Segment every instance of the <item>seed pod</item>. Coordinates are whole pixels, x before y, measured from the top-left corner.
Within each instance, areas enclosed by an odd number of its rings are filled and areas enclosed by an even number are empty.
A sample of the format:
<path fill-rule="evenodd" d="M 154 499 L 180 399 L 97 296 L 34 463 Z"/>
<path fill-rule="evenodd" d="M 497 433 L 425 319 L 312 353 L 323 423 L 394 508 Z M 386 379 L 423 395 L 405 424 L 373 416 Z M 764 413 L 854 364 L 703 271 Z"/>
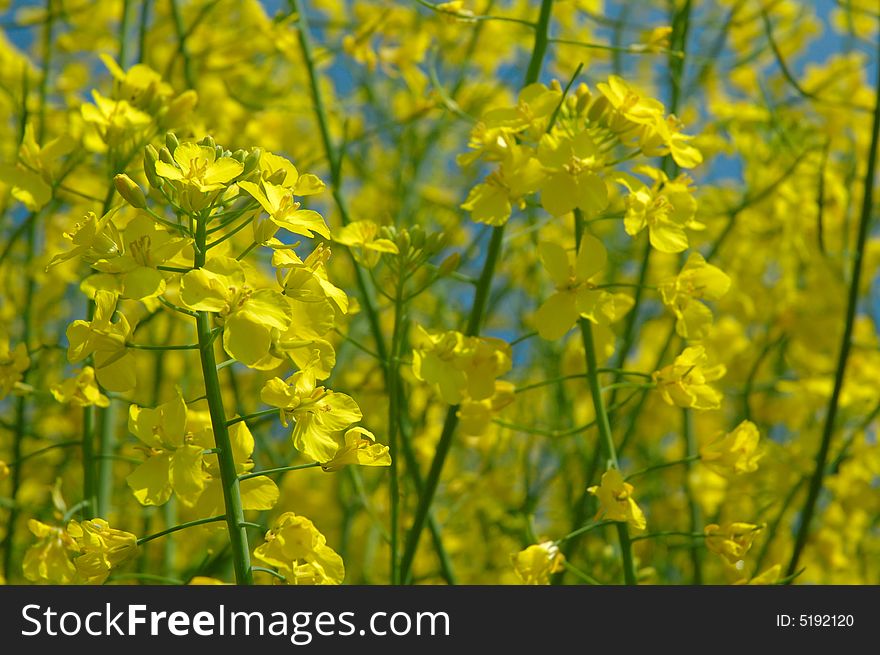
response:
<path fill-rule="evenodd" d="M 126 174 L 117 174 L 114 178 L 114 184 L 121 197 L 133 207 L 140 209 L 146 208 L 146 198 L 141 188 Z"/>
<path fill-rule="evenodd" d="M 261 151 L 259 148 L 255 148 L 248 153 L 247 153 L 243 161 L 243 168 L 242 177 L 247 176 L 259 166 L 261 155 Z"/>
<path fill-rule="evenodd" d="M 438 268 L 438 274 L 441 276 L 447 276 L 456 270 L 460 264 L 461 258 L 460 253 L 456 252 L 453 252 L 442 261 Z"/>
<path fill-rule="evenodd" d="M 179 145 L 179 141 L 176 135 L 172 132 L 168 132 L 165 136 L 165 145 L 168 150 L 173 154 L 176 150 Z"/>
<path fill-rule="evenodd" d="M 597 122 L 599 121 L 610 106 L 609 102 L 605 96 L 599 96 L 591 106 L 588 111 L 588 117 L 590 121 Z"/>
<path fill-rule="evenodd" d="M 162 181 L 157 175 L 155 171 L 155 166 L 158 159 L 158 154 L 156 150 L 153 146 L 148 144 L 145 148 L 144 153 L 144 164 L 143 166 L 145 175 L 151 187 L 158 188 L 162 185 Z"/>
<path fill-rule="evenodd" d="M 287 173 L 284 169 L 278 169 L 271 174 L 267 179 L 267 181 L 277 185 L 282 185 L 286 177 Z"/>
<path fill-rule="evenodd" d="M 424 246 L 426 239 L 425 230 L 419 225 L 414 225 L 409 231 L 410 239 L 412 248 L 417 250 L 422 248 Z"/>

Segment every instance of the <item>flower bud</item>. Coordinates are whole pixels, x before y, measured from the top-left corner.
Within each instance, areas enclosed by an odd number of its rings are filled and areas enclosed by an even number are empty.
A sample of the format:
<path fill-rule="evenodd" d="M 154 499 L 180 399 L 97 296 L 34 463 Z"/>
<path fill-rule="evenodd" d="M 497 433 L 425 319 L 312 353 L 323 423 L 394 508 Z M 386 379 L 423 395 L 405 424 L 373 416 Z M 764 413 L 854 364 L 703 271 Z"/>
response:
<path fill-rule="evenodd" d="M 176 165 L 176 164 L 170 151 L 168 148 L 163 146 L 159 151 L 159 160 L 171 165 Z"/>
<path fill-rule="evenodd" d="M 117 191 L 123 199 L 133 207 L 138 209 L 142 209 L 146 208 L 146 198 L 141 188 L 126 174 L 119 174 L 114 177 L 114 183 Z"/>

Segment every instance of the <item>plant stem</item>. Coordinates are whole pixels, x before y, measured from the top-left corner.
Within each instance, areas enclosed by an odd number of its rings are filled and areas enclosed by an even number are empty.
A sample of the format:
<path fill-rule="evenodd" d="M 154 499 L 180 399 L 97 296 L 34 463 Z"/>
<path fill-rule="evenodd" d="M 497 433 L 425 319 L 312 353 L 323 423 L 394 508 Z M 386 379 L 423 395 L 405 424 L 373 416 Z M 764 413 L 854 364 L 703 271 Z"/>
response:
<path fill-rule="evenodd" d="M 326 113 L 315 69 L 308 19 L 306 13 L 302 8 L 302 0 L 289 0 L 290 9 L 297 14 L 299 25 L 299 41 L 301 51 L 308 75 L 310 91 L 315 115 L 330 170 L 332 194 L 340 214 L 342 224 L 346 225 L 351 222 L 347 205 L 342 194 L 341 181 L 341 163 L 339 155 L 330 135 Z M 349 252 L 361 300 L 376 346 L 376 351 L 381 361 L 387 362 L 387 353 L 374 301 L 362 269 L 357 263 L 350 251 Z M 387 375 L 387 365 L 384 369 Z"/>
<path fill-rule="evenodd" d="M 279 414 L 279 408 L 272 408 L 242 416 L 235 417 L 226 421 L 226 426 L 228 427 L 240 422 L 247 421 L 275 414 Z"/>
<path fill-rule="evenodd" d="M 586 370 L 596 418 L 601 448 L 611 468 L 619 469 L 616 451 L 599 377 L 599 372 L 591 323 L 582 317 L 579 321 L 586 361 Z M 637 577 L 633 558 L 628 526 L 625 522 L 617 522 L 616 526 L 620 547 L 625 583 L 629 585 L 637 585 Z M 575 209 L 575 227 L 576 247 L 579 248 L 583 230 L 583 214 Z"/>
<path fill-rule="evenodd" d="M 195 520 L 180 524 L 156 533 L 137 539 L 138 546 L 153 540 L 178 531 L 210 523 L 224 521 L 226 518 L 225 514 L 212 517 Z"/>
<path fill-rule="evenodd" d="M 694 458 L 698 458 L 696 441 L 693 434 L 692 415 L 686 407 L 682 411 L 682 428 L 686 457 L 683 479 L 683 485 L 688 504 L 689 516 L 689 527 L 692 533 L 696 533 L 702 530 L 702 519 L 700 507 L 694 495 L 690 482 L 690 473 L 692 469 L 692 462 Z M 703 585 L 702 566 L 702 551 L 698 548 L 692 548 L 690 552 L 693 574 L 693 585 Z"/>
<path fill-rule="evenodd" d="M 281 467 L 280 467 L 252 472 L 238 476 L 239 481 L 243 481 L 255 477 L 280 473 L 320 467 L 320 463 L 313 463 Z"/>
<path fill-rule="evenodd" d="M 458 405 L 452 405 L 448 410 L 428 475 L 425 481 L 424 491 L 420 496 L 413 522 L 407 537 L 400 569 L 400 578 L 403 583 L 408 583 L 412 575 L 412 567 L 421 534 L 426 524 L 431 506 L 439 484 L 441 473 L 452 444 L 452 440 L 458 421 Z M 466 330 L 467 336 L 475 336 L 479 335 L 490 293 L 496 265 L 503 245 L 504 225 L 493 228 L 484 265 L 478 283 Z M 542 0 L 539 18 L 535 28 L 535 39 L 532 54 L 524 81 L 524 87 L 538 81 L 547 47 L 548 32 L 553 0 Z"/>
<path fill-rule="evenodd" d="M 391 454 L 391 461 L 389 481 L 390 509 L 390 584 L 399 584 L 399 555 L 398 551 L 400 502 L 399 468 L 398 459 L 399 453 L 398 416 L 401 411 L 400 390 L 402 383 L 400 376 L 400 353 L 404 303 L 403 296 L 405 278 L 401 270 L 397 275 L 392 338 L 391 340 L 387 390 L 389 395 L 388 426 L 389 447 Z"/>
<path fill-rule="evenodd" d="M 789 576 L 797 571 L 799 560 L 809 535 L 810 527 L 826 470 L 826 463 L 834 431 L 835 423 L 849 355 L 859 295 L 863 258 L 873 211 L 873 194 L 880 127 L 880 67 L 878 67 L 870 147 L 863 187 L 863 197 L 856 249 L 853 254 L 852 269 L 845 322 L 836 369 L 833 389 L 829 402 L 819 449 L 815 457 L 815 468 L 809 484 L 808 492 L 797 533 L 794 548 L 787 570 Z"/>
<path fill-rule="evenodd" d="M 253 584 L 248 540 L 246 527 L 242 525 L 244 518 L 239 482 L 229 435 L 214 351 L 214 337 L 211 325 L 211 316 L 209 312 L 197 311 L 196 324 L 200 349 L 200 357 L 207 399 L 218 457 L 225 508 L 236 582 L 241 585 Z M 206 221 L 203 217 L 198 217 L 197 224 L 194 267 L 199 268 L 205 265 L 207 248 Z"/>

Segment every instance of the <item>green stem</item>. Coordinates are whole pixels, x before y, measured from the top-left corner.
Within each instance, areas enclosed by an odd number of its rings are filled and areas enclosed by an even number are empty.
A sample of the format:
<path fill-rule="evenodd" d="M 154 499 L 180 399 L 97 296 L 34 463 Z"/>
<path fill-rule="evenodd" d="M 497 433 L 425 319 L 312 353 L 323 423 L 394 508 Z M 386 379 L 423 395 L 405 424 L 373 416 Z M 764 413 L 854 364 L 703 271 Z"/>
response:
<path fill-rule="evenodd" d="M 125 345 L 129 348 L 151 351 L 164 351 L 187 350 L 197 350 L 201 347 L 200 344 L 174 345 L 154 345 L 129 343 Z"/>
<path fill-rule="evenodd" d="M 614 521 L 600 521 L 591 523 L 573 531 L 566 535 L 556 540 L 555 543 L 559 544 L 586 533 L 615 523 Z"/>
<path fill-rule="evenodd" d="M 625 480 L 629 481 L 636 478 L 651 472 L 680 465 L 690 464 L 692 462 L 700 460 L 700 455 L 693 455 L 682 459 L 653 465 L 637 471 L 626 476 Z"/>
<path fill-rule="evenodd" d="M 250 566 L 250 554 L 246 527 L 242 525 L 244 517 L 238 477 L 224 409 L 213 344 L 214 336 L 211 326 L 211 313 L 199 310 L 196 320 L 202 371 L 216 447 L 221 477 L 221 481 L 236 582 L 241 585 L 253 585 L 253 578 Z M 205 265 L 207 248 L 206 221 L 201 216 L 197 221 L 194 267 L 200 268 Z"/>
<path fill-rule="evenodd" d="M 124 70 L 127 66 L 128 56 L 128 34 L 131 23 L 133 11 L 136 5 L 130 0 L 123 0 L 119 29 L 119 64 Z"/>
<path fill-rule="evenodd" d="M 434 499 L 444 465 L 452 444 L 453 437 L 458 421 L 458 406 L 454 405 L 448 409 L 442 430 L 425 484 L 423 493 L 419 495 L 419 500 L 413 522 L 407 537 L 400 568 L 400 578 L 403 583 L 408 583 L 412 575 L 412 567 L 421 534 L 427 522 L 430 508 Z M 486 257 L 476 290 L 466 330 L 468 336 L 479 335 L 490 293 L 495 270 L 503 246 L 504 225 L 493 227 Z M 535 39 L 532 54 L 524 81 L 524 87 L 534 83 L 539 78 L 548 41 L 548 32 L 553 0 L 542 0 L 539 18 L 535 28 Z"/>
<path fill-rule="evenodd" d="M 53 31 L 55 16 L 53 12 L 53 0 L 46 0 L 47 16 L 42 36 L 43 60 L 41 68 L 42 75 L 38 90 L 39 96 L 39 116 L 37 142 L 42 144 L 45 135 L 46 121 L 46 112 L 50 72 L 53 55 Z M 15 525 L 18 515 L 17 495 L 21 484 L 21 466 L 16 466 L 12 473 L 12 482 L 11 496 L 13 502 L 10 507 L 6 530 L 3 540 L 3 571 L 6 581 L 10 579 L 14 541 Z M 26 275 L 24 302 L 22 310 L 22 340 L 29 352 L 32 329 L 32 310 L 36 286 L 34 275 Z M 13 437 L 13 461 L 20 461 L 23 441 L 27 430 L 27 396 L 22 396 L 16 400 L 15 427 Z M 26 219 L 26 267 L 31 265 L 35 254 L 37 213 L 33 212 Z M 26 72 L 23 77 L 22 120 L 22 128 L 19 137 L 19 147 L 24 135 L 24 126 L 27 116 L 27 98 L 28 78 Z M 22 373 L 22 382 L 26 384 L 30 373 L 30 367 Z"/>
<path fill-rule="evenodd" d="M 235 417 L 226 421 L 226 426 L 228 427 L 240 422 L 264 417 L 275 414 L 279 414 L 279 408 L 272 408 L 242 416 Z M 221 365 L 218 365 L 218 368 L 225 368 Z"/>
<path fill-rule="evenodd" d="M 601 447 L 610 467 L 618 469 L 619 465 L 607 411 L 599 378 L 598 365 L 591 323 L 582 317 L 579 321 L 585 353 L 587 376 L 592 398 L 599 434 Z M 637 577 L 633 558 L 628 526 L 625 522 L 617 522 L 616 526 L 620 547 L 625 583 L 629 585 L 637 585 Z M 583 216 L 579 210 L 575 210 L 576 247 L 580 248 L 580 243 L 583 231 Z"/>
<path fill-rule="evenodd" d="M 182 530 L 210 523 L 223 521 L 227 519 L 225 515 L 219 515 L 213 517 L 205 518 L 191 521 L 177 525 L 154 534 L 137 539 L 138 546 L 169 534 Z"/>
<path fill-rule="evenodd" d="M 702 518 L 700 507 L 693 493 L 689 475 L 692 469 L 692 462 L 694 458 L 698 458 L 696 441 L 693 433 L 692 414 L 685 407 L 682 411 L 682 428 L 685 451 L 687 455 L 683 480 L 683 485 L 688 504 L 689 514 L 689 527 L 692 533 L 697 533 L 701 531 Z M 702 550 L 694 547 L 690 552 L 693 574 L 693 585 L 703 585 L 702 566 Z"/>
<path fill-rule="evenodd" d="M 299 25 L 299 44 L 308 75 L 310 90 L 314 111 L 330 172 L 333 197 L 339 211 L 342 224 L 347 225 L 352 221 L 341 188 L 341 161 L 330 135 L 326 112 L 315 69 L 308 19 L 306 12 L 302 10 L 302 0 L 289 0 L 290 9 L 297 14 Z M 387 353 L 382 331 L 374 301 L 362 269 L 355 260 L 352 253 L 348 250 L 354 270 L 362 305 L 368 321 L 380 361 L 387 362 Z M 387 376 L 387 365 L 383 369 Z"/>
<path fill-rule="evenodd" d="M 256 477 L 306 469 L 320 467 L 321 463 L 313 463 L 289 466 L 275 468 L 252 472 L 238 476 L 239 481 L 242 481 Z"/>
<path fill-rule="evenodd" d="M 399 584 L 399 526 L 400 504 L 399 464 L 398 462 L 399 448 L 398 438 L 399 416 L 402 405 L 399 394 L 402 381 L 400 377 L 400 353 L 404 303 L 402 298 L 404 294 L 404 277 L 402 272 L 398 272 L 396 286 L 393 329 L 390 349 L 389 371 L 387 388 L 389 397 L 388 422 L 389 447 L 391 454 L 391 461 L 389 481 L 390 509 L 390 584 Z"/>
<path fill-rule="evenodd" d="M 170 0 L 171 4 L 171 11 L 175 30 L 178 41 L 178 52 L 182 58 L 184 77 L 188 88 L 195 89 L 195 79 L 192 66 L 192 62 L 186 41 L 186 31 L 183 23 L 182 14 L 178 0 Z"/>
<path fill-rule="evenodd" d="M 822 489 L 828 455 L 834 431 L 835 423 L 849 355 L 858 302 L 864 252 L 872 216 L 874 184 L 880 126 L 880 65 L 878 67 L 875 91 L 876 97 L 873 115 L 872 133 L 863 188 L 863 197 L 856 249 L 853 255 L 852 269 L 845 322 L 836 369 L 833 389 L 829 402 L 819 449 L 815 457 L 815 469 L 812 476 L 796 537 L 794 549 L 787 570 L 789 576 L 797 572 L 799 560 L 809 535 L 811 524 L 819 494 Z"/>
<path fill-rule="evenodd" d="M 98 441 L 98 455 L 96 455 L 97 481 L 95 492 L 96 496 L 96 515 L 105 518 L 109 516 L 111 506 L 110 502 L 112 494 L 113 478 L 114 439 L 115 433 L 116 407 L 114 402 L 111 398 L 109 406 L 101 413 L 101 422 Z"/>

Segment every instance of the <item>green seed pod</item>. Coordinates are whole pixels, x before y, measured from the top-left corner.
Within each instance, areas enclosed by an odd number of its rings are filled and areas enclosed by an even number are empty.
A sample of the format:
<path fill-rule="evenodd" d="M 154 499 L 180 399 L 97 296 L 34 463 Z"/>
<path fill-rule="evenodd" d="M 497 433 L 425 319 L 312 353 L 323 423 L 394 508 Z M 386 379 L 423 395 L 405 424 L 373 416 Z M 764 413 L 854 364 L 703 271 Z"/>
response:
<path fill-rule="evenodd" d="M 280 169 L 273 172 L 267 179 L 267 181 L 277 185 L 283 184 L 287 174 L 286 170 Z"/>
<path fill-rule="evenodd" d="M 159 188 L 162 184 L 161 180 L 157 175 L 155 171 L 155 166 L 158 159 L 158 153 L 152 145 L 146 145 L 144 152 L 144 162 L 143 166 L 145 175 L 150 185 L 154 188 Z"/>
<path fill-rule="evenodd" d="M 460 253 L 454 252 L 445 258 L 438 267 L 438 274 L 441 276 L 446 276 L 457 270 L 461 260 Z"/>
<path fill-rule="evenodd" d="M 176 135 L 172 132 L 168 132 L 165 136 L 165 145 L 168 150 L 173 154 L 176 150 L 179 145 L 179 141 Z"/>
<path fill-rule="evenodd" d="M 121 197 L 133 207 L 140 209 L 146 208 L 146 198 L 141 188 L 126 174 L 119 174 L 114 177 L 114 184 Z"/>
<path fill-rule="evenodd" d="M 416 250 L 423 248 L 426 241 L 426 237 L 424 229 L 420 225 L 416 225 L 411 228 L 409 232 L 412 248 Z"/>
<path fill-rule="evenodd" d="M 242 176 L 247 176 L 259 166 L 261 155 L 261 151 L 259 148 L 255 148 L 248 153 L 247 153 L 243 161 L 243 171 Z"/>
<path fill-rule="evenodd" d="M 610 106 L 609 102 L 605 96 L 599 96 L 590 107 L 588 111 L 588 117 L 590 121 L 597 122 L 601 119 Z"/>

